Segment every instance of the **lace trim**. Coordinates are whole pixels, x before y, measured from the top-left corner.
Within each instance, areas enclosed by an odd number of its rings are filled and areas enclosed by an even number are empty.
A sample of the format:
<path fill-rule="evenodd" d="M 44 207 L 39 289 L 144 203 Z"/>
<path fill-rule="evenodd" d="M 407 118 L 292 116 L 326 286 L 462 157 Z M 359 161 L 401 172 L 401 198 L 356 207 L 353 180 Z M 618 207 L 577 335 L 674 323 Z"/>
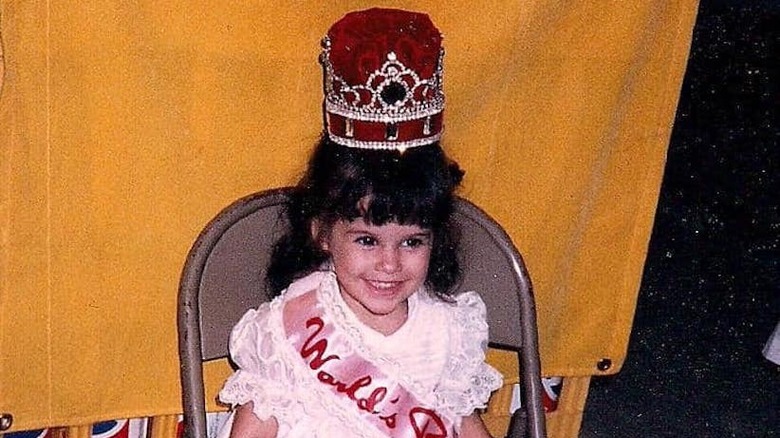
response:
<path fill-rule="evenodd" d="M 301 402 L 290 397 L 289 387 L 305 387 L 308 383 L 296 373 L 295 367 L 290 365 L 289 356 L 277 347 L 285 344 L 279 332 L 270 328 L 275 326 L 276 316 L 280 315 L 281 303 L 277 298 L 268 306 L 263 306 L 257 311 L 249 310 L 235 327 L 231 336 L 231 352 L 240 369 L 229 377 L 219 394 L 220 401 L 235 406 L 254 401 L 253 411 L 260 419 L 266 420 L 272 416 L 276 417 L 281 427 L 294 421 L 302 415 L 305 409 Z M 251 338 L 251 342 L 247 344 L 246 340 Z"/>
<path fill-rule="evenodd" d="M 444 379 L 436 392 L 437 402 L 441 409 L 451 413 L 458 418 L 469 415 L 476 409 L 484 408 L 492 392 L 502 386 L 503 378 L 499 372 L 485 362 L 485 353 L 488 337 L 488 326 L 486 322 L 486 307 L 477 292 L 466 292 L 457 297 L 457 309 L 454 315 L 454 325 L 461 338 L 454 343 L 457 349 L 453 353 L 443 374 Z"/>
<path fill-rule="evenodd" d="M 353 324 L 340 294 L 336 278 L 334 272 L 326 272 L 319 290 L 320 296 L 320 303 L 323 307 L 326 315 L 332 319 L 335 325 L 341 329 L 348 345 L 362 357 L 375 364 L 390 377 L 406 385 L 411 383 L 410 379 L 403 375 L 400 364 L 390 358 L 378 355 L 368 346 L 359 327 Z M 419 394 L 414 394 L 420 399 Z"/>

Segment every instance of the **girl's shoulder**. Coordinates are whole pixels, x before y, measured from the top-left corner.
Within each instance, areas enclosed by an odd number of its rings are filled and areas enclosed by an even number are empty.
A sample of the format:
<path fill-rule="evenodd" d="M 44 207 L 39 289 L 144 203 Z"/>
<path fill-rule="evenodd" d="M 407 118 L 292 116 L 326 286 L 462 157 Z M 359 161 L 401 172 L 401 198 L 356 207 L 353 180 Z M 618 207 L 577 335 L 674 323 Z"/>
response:
<path fill-rule="evenodd" d="M 469 415 L 476 408 L 484 407 L 491 392 L 500 386 L 502 379 L 500 374 L 484 361 L 488 342 L 488 327 L 486 317 L 486 306 L 478 293 L 472 291 L 462 293 L 454 297 L 451 302 L 445 302 L 433 297 L 424 298 L 420 301 L 429 303 L 446 317 L 446 332 L 448 337 L 447 350 L 447 358 L 435 393 L 441 408 L 458 416 Z"/>
<path fill-rule="evenodd" d="M 303 315 L 308 314 L 314 308 L 320 306 L 320 294 L 318 293 L 323 284 L 327 279 L 328 273 L 323 271 L 316 271 L 295 281 L 276 298 L 274 303 L 282 317 L 279 325 L 283 326 L 287 322 L 297 320 Z"/>
<path fill-rule="evenodd" d="M 328 271 L 315 271 L 301 278 L 296 280 L 292 283 L 280 294 L 279 298 L 285 301 L 289 301 L 320 287 L 324 279 L 328 275 Z"/>
<path fill-rule="evenodd" d="M 423 325 L 429 327 L 439 327 L 438 336 L 443 339 L 448 339 L 447 343 L 451 352 L 473 351 L 486 348 L 488 338 L 488 330 L 486 306 L 478 293 L 474 292 L 465 292 L 453 297 L 449 303 L 429 294 L 420 294 L 416 311 L 415 318 L 418 322 L 424 321 Z M 416 324 L 418 329 L 420 324 Z"/>
<path fill-rule="evenodd" d="M 419 301 L 422 308 L 435 312 L 444 314 L 451 318 L 453 322 L 462 319 L 481 321 L 486 324 L 486 307 L 480 295 L 474 291 L 463 292 L 451 298 L 451 301 L 445 301 L 437 297 L 430 293 L 424 293 L 419 295 Z"/>

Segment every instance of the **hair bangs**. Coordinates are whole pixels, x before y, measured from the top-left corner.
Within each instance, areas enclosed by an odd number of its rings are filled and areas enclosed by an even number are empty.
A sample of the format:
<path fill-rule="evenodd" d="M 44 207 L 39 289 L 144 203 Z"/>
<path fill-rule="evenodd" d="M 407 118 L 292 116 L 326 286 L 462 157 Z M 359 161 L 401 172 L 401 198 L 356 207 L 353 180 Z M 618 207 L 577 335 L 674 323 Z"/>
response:
<path fill-rule="evenodd" d="M 415 225 L 428 229 L 435 228 L 444 218 L 437 217 L 435 205 L 440 204 L 441 200 L 436 199 L 435 194 L 418 191 L 390 190 L 391 191 L 374 192 L 364 201 L 365 207 L 361 204 L 358 209 L 361 217 L 368 223 L 375 225 L 383 225 L 390 222 L 397 223 L 401 225 Z"/>

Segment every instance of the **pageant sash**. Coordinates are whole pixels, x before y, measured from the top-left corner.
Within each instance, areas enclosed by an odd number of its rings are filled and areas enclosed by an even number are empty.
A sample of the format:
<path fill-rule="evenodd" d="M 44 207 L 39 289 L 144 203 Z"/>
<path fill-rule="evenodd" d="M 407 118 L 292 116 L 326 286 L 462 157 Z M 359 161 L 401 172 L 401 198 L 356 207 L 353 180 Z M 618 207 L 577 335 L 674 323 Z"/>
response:
<path fill-rule="evenodd" d="M 358 415 L 389 437 L 400 438 L 443 438 L 454 437 L 452 421 L 427 408 L 412 394 L 370 362 L 345 346 L 334 334 L 336 327 L 323 316 L 323 310 L 317 301 L 316 291 L 311 291 L 295 298 L 296 308 L 308 310 L 296 315 L 289 315 L 285 312 L 284 324 L 287 337 L 308 367 L 316 377 L 317 381 L 326 386 L 332 394 L 353 408 Z"/>

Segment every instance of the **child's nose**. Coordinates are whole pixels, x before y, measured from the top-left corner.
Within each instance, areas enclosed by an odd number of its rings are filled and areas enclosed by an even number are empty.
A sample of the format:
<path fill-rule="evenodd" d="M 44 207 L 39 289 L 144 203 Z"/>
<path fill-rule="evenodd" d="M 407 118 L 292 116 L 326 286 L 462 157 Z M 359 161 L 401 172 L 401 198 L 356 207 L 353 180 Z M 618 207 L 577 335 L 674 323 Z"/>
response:
<path fill-rule="evenodd" d="M 400 251 L 395 248 L 383 248 L 380 253 L 380 257 L 378 261 L 378 269 L 383 272 L 392 273 L 399 271 L 401 266 L 400 257 Z"/>

